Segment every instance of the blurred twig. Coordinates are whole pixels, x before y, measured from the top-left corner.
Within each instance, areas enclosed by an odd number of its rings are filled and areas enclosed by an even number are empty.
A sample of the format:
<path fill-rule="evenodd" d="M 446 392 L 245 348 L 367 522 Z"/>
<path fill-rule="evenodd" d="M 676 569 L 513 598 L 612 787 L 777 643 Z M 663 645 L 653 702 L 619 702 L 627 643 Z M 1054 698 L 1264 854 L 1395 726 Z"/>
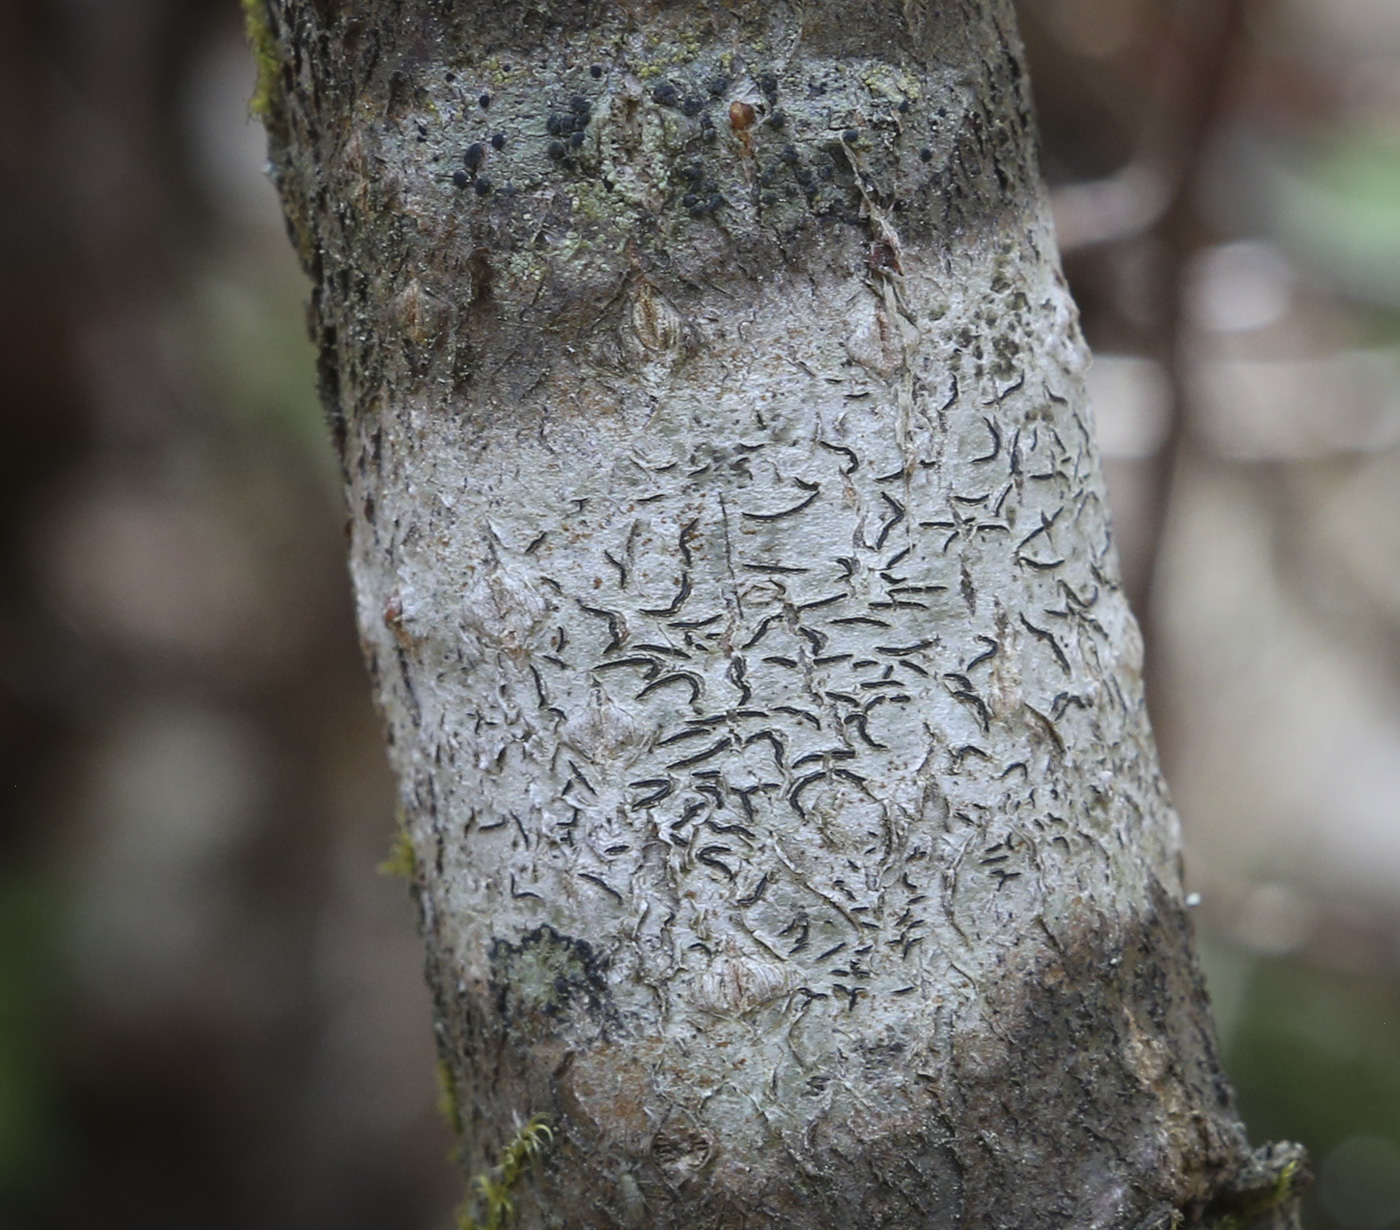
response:
<path fill-rule="evenodd" d="M 1144 564 L 1128 582 L 1128 596 L 1148 645 L 1149 694 L 1161 705 L 1161 692 L 1151 684 L 1160 669 L 1160 655 L 1151 651 L 1154 642 L 1153 585 L 1177 472 L 1188 447 L 1188 383 L 1183 342 L 1185 270 L 1203 240 L 1193 198 L 1213 138 L 1229 105 L 1246 35 L 1246 0 L 1176 0 L 1159 62 L 1154 105 L 1139 137 L 1135 156 L 1122 170 L 1102 180 L 1065 186 L 1051 195 L 1061 252 L 1071 253 L 1097 245 L 1153 244 L 1157 257 L 1148 330 L 1143 349 L 1160 363 L 1168 378 L 1167 425 L 1163 443 L 1144 470 Z M 1150 23 L 1144 19 L 1138 41 L 1148 38 Z"/>
<path fill-rule="evenodd" d="M 1189 263 L 1203 242 L 1193 197 L 1214 135 L 1230 103 L 1234 72 L 1243 61 L 1242 50 L 1246 35 L 1246 0 L 1180 0 L 1177 20 L 1202 39 L 1195 54 L 1187 54 L 1188 40 L 1181 40 L 1180 90 L 1176 123 L 1174 188 L 1155 231 L 1164 248 L 1154 330 L 1148 343 L 1169 377 L 1168 429 L 1164 446 L 1153 456 L 1148 486 L 1144 563 L 1130 597 L 1149 645 L 1155 639 L 1154 584 L 1174 487 L 1190 444 L 1189 377 L 1184 343 L 1186 274 Z M 1157 669 L 1148 663 L 1149 690 Z"/>
<path fill-rule="evenodd" d="M 1177 0 L 1153 92 L 1156 103 L 1139 137 L 1135 155 L 1125 167 L 1104 179 L 1060 187 L 1051 194 L 1060 251 L 1066 255 L 1097 244 L 1118 243 L 1163 231 L 1188 202 L 1210 141 L 1229 97 L 1232 71 L 1239 61 L 1238 51 L 1245 32 L 1245 0 Z"/>

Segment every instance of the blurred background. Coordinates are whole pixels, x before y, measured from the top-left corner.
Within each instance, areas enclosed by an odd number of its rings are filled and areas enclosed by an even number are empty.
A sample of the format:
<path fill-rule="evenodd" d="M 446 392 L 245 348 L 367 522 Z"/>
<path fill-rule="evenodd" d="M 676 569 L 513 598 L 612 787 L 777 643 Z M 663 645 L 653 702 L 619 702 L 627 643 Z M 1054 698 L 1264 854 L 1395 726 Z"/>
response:
<path fill-rule="evenodd" d="M 403 884 L 375 873 L 391 839 L 393 799 L 351 624 L 339 495 L 303 328 L 304 287 L 263 172 L 263 135 L 246 114 L 254 74 L 235 0 L 11 0 L 0 7 L 0 393 L 9 439 L 0 463 L 0 1228 L 446 1230 L 460 1189 L 438 1113 L 430 1017 L 413 911 Z M 1091 376 L 1125 576 L 1148 635 L 1152 710 L 1188 839 L 1188 874 L 1226 1058 L 1254 1137 L 1302 1139 L 1318 1167 L 1307 1216 L 1316 1230 L 1400 1228 L 1400 3 L 1379 0 L 1023 0 L 1021 10 L 1065 262 L 1097 358 Z"/>

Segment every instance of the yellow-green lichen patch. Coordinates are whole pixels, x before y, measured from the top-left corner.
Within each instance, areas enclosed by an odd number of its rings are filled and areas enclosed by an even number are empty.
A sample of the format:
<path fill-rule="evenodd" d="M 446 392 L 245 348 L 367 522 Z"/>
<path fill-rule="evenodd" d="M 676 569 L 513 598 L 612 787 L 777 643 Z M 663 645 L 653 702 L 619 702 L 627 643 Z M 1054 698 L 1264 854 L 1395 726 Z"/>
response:
<path fill-rule="evenodd" d="M 517 946 L 499 940 L 492 951 L 493 980 L 502 988 L 514 1013 L 556 1015 L 577 998 L 595 999 L 602 988 L 591 947 L 585 942 L 560 935 L 550 927 L 545 926 L 528 933 Z"/>

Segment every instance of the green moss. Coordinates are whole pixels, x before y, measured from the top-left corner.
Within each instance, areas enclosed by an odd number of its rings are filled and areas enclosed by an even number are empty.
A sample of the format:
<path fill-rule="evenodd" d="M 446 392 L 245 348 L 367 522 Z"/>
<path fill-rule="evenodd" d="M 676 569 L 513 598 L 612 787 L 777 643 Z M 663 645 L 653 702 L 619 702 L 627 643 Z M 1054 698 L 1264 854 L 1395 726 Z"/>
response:
<path fill-rule="evenodd" d="M 278 48 L 267 13 L 266 0 L 241 0 L 247 36 L 253 52 L 257 69 L 257 81 L 249 105 L 250 113 L 270 125 L 280 111 L 280 100 L 278 96 L 278 81 L 280 66 Z"/>
<path fill-rule="evenodd" d="M 1284 1165 L 1271 1188 L 1252 1197 L 1242 1210 L 1245 1217 L 1245 1225 L 1287 1205 L 1298 1196 L 1298 1182 L 1305 1174 L 1302 1160 L 1295 1158 Z"/>
<path fill-rule="evenodd" d="M 460 1137 L 464 1126 L 456 1081 L 450 1066 L 445 1060 L 439 1059 L 437 1063 L 437 1073 L 439 1085 L 437 1108 L 455 1137 Z"/>
<path fill-rule="evenodd" d="M 536 1115 L 527 1122 L 505 1148 L 497 1165 L 473 1180 L 474 1195 L 469 1196 L 458 1216 L 458 1230 L 503 1230 L 515 1213 L 511 1193 L 518 1184 L 529 1161 L 540 1155 L 555 1135 L 545 1116 Z M 475 1216 L 476 1203 L 482 1204 L 484 1220 L 478 1221 Z"/>
<path fill-rule="evenodd" d="M 379 873 L 388 876 L 396 876 L 411 881 L 417 877 L 417 868 L 416 855 L 412 841 L 405 827 L 400 822 L 387 858 L 377 866 Z"/>
<path fill-rule="evenodd" d="M 1295 1156 L 1282 1165 L 1270 1183 L 1257 1187 L 1250 1185 L 1245 1190 L 1227 1194 L 1219 1203 L 1224 1205 L 1213 1219 L 1208 1216 L 1205 1225 L 1211 1230 L 1248 1230 L 1261 1225 L 1273 1225 L 1275 1216 L 1298 1198 L 1301 1186 L 1307 1181 L 1308 1172 L 1302 1156 Z"/>

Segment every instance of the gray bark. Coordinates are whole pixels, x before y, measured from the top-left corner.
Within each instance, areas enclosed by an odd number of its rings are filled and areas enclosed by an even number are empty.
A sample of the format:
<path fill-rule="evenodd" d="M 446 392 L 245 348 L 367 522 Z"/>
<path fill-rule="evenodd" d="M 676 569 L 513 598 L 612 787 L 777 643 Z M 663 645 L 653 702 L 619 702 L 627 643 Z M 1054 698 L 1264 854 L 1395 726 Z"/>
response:
<path fill-rule="evenodd" d="M 357 609 L 411 836 L 442 1054 L 452 1073 L 468 1174 L 486 1170 L 529 1116 L 548 1114 L 557 1140 L 513 1196 L 521 1226 L 989 1227 L 1289 1224 L 1293 1152 L 1251 1156 L 1219 1066 L 1181 895 L 1177 833 L 1141 701 L 1141 642 L 1120 590 L 1082 372 L 1087 361 L 1046 219 L 1019 43 L 1001 0 L 762 3 L 269 1 L 262 47 L 276 176 L 309 275 L 324 394 L 345 468 Z"/>

